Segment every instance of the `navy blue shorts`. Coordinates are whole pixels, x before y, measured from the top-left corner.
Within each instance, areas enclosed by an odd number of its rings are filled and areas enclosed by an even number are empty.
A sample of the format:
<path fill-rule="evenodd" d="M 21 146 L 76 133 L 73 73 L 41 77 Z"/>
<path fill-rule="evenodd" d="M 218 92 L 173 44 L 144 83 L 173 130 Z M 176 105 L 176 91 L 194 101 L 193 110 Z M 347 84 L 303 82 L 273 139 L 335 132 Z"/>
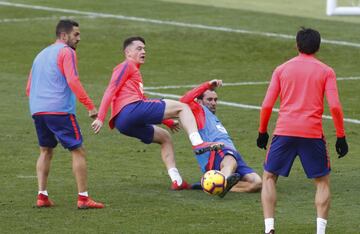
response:
<path fill-rule="evenodd" d="M 33 115 L 32 117 L 34 121 L 35 126 L 38 138 L 39 146 L 44 147 L 55 148 L 59 140 L 63 147 L 71 151 L 80 147 L 83 141 L 79 126 L 76 119 L 75 115 L 71 114 L 67 114 L 65 115 Z"/>
<path fill-rule="evenodd" d="M 220 166 L 223 159 L 225 155 L 230 155 L 234 157 L 237 163 L 236 173 L 240 174 L 241 178 L 247 174 L 252 173 L 255 171 L 247 165 L 241 156 L 239 152 L 234 150 L 230 148 L 223 148 L 223 149 L 216 152 L 212 151 L 214 153 L 214 157 L 211 157 L 211 152 L 209 151 L 203 154 L 199 155 L 196 156 L 199 166 L 202 172 L 204 173 L 209 170 L 221 170 Z"/>
<path fill-rule="evenodd" d="M 165 110 L 165 102 L 160 99 L 149 99 L 145 100 L 136 102 L 126 105 L 114 119 L 115 126 L 122 134 L 140 139 L 143 143 L 149 144 L 153 142 L 154 133 L 154 129 L 153 125 L 161 123 L 163 119 Z"/>
<path fill-rule="evenodd" d="M 327 152 L 325 139 L 308 138 L 285 136 L 279 136 L 275 135 L 272 140 L 272 142 L 266 157 L 264 164 L 264 170 L 277 175 L 288 176 L 296 156 L 299 156 L 301 162 L 304 170 L 308 178 L 317 178 L 329 174 L 330 170 L 330 161 Z"/>

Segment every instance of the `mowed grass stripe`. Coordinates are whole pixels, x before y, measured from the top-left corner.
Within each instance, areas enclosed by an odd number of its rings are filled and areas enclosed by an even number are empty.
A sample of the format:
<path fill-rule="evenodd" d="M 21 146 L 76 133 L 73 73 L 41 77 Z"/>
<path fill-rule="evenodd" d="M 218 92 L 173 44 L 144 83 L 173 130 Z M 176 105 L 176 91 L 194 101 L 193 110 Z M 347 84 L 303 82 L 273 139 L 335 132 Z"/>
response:
<path fill-rule="evenodd" d="M 123 20 L 135 21 L 148 23 L 168 25 L 180 27 L 194 28 L 208 30 L 228 32 L 262 36 L 267 37 L 272 37 L 282 39 L 286 39 L 293 40 L 296 38 L 291 35 L 276 33 L 269 32 L 253 31 L 242 29 L 236 29 L 227 27 L 209 26 L 210 25 L 196 24 L 172 21 L 159 20 L 155 19 L 145 18 L 131 16 L 117 15 L 105 13 L 91 12 L 60 8 L 48 7 L 44 6 L 32 5 L 16 3 L 12 3 L 0 1 L 0 5 L 23 8 L 56 12 L 69 13 L 92 16 L 96 17 L 109 18 L 113 18 Z M 360 44 L 352 42 L 336 40 L 322 39 L 322 43 L 329 44 L 345 46 L 360 48 Z"/>

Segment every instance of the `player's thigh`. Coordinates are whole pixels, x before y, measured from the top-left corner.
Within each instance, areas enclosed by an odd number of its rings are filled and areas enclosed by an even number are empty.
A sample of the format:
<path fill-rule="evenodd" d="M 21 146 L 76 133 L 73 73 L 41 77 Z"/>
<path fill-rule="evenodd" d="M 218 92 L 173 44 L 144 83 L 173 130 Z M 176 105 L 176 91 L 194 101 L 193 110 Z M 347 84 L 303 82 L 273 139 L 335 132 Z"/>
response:
<path fill-rule="evenodd" d="M 169 118 L 173 118 L 178 117 L 180 111 L 181 111 L 185 108 L 189 108 L 187 105 L 187 104 L 182 103 L 178 101 L 166 99 L 162 100 L 166 103 L 166 106 L 164 116 L 165 119 Z"/>
<path fill-rule="evenodd" d="M 137 102 L 126 105 L 121 111 L 115 118 L 115 124 L 117 128 L 121 131 L 125 131 L 129 127 L 140 125 L 153 124 L 160 124 L 164 118 L 165 104 L 164 100 L 158 99 L 148 99 L 141 101 Z"/>
<path fill-rule="evenodd" d="M 55 148 L 57 144 L 57 141 L 55 135 L 49 128 L 47 125 L 46 116 L 44 115 L 35 115 L 31 117 L 33 118 L 36 131 L 38 139 L 38 143 L 40 147 L 40 152 L 42 148 L 46 149 L 51 148 Z M 43 153 L 46 154 L 46 152 Z"/>
<path fill-rule="evenodd" d="M 71 151 L 77 148 L 81 147 L 83 140 L 81 132 L 80 127 L 76 119 L 75 115 L 71 114 L 66 114 L 68 115 L 48 115 L 46 119 L 47 121 L 48 126 L 55 135 L 58 140 L 59 140 L 63 147 Z"/>
<path fill-rule="evenodd" d="M 222 169 L 222 168 L 227 166 L 229 167 L 233 167 L 235 169 L 237 166 L 237 162 L 233 155 L 228 155 L 230 154 L 226 155 L 222 158 L 220 165 L 220 169 Z"/>
<path fill-rule="evenodd" d="M 133 125 L 135 124 L 129 125 L 124 125 L 119 119 L 115 119 L 115 126 L 119 131 L 121 133 L 127 136 L 136 138 L 142 141 L 143 143 L 148 144 L 152 143 L 154 139 L 154 131 L 155 133 L 154 127 L 156 126 L 149 124 L 143 124 Z"/>
<path fill-rule="evenodd" d="M 277 175 L 288 176 L 296 156 L 297 156 L 297 142 L 296 137 L 283 136 L 279 136 L 275 135 L 272 140 L 269 150 L 267 153 L 264 163 L 264 170 L 272 173 Z"/>
<path fill-rule="evenodd" d="M 224 152 L 228 155 L 229 155 L 233 156 L 236 161 L 236 166 L 235 173 L 238 173 L 241 177 L 242 178 L 246 175 L 254 172 L 254 170 L 250 167 L 247 164 L 241 155 L 238 151 L 228 150 L 225 149 Z"/>
<path fill-rule="evenodd" d="M 321 177 L 328 174 L 330 171 L 330 162 L 326 147 L 326 143 L 324 139 L 303 138 L 299 146 L 298 150 L 300 159 L 305 172 L 308 178 L 314 178 Z"/>

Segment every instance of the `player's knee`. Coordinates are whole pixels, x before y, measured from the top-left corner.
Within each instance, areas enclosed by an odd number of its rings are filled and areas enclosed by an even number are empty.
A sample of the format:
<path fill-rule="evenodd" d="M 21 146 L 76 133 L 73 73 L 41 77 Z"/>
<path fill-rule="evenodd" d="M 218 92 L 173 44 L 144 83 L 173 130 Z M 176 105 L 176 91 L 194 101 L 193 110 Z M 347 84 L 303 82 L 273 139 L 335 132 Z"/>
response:
<path fill-rule="evenodd" d="M 167 141 L 171 141 L 171 136 L 169 132 L 165 130 L 163 130 L 162 132 L 161 130 L 161 135 L 164 140 Z"/>
<path fill-rule="evenodd" d="M 277 178 L 277 175 L 274 174 L 270 172 L 264 171 L 263 176 L 263 181 L 274 180 L 278 179 Z"/>
<path fill-rule="evenodd" d="M 177 113 L 184 110 L 190 110 L 190 108 L 187 104 L 180 102 L 176 102 L 175 109 Z"/>
<path fill-rule="evenodd" d="M 249 192 L 259 192 L 261 190 L 262 186 L 262 180 L 260 176 L 258 174 L 254 173 L 251 173 L 247 175 L 248 177 L 247 181 L 250 182 L 251 186 L 250 184 Z"/>
<path fill-rule="evenodd" d="M 172 140 L 171 136 L 169 132 L 161 128 L 157 129 L 155 131 L 154 141 L 161 144 L 170 144 L 168 143 L 172 144 Z"/>
<path fill-rule="evenodd" d="M 48 157 L 51 158 L 53 154 L 53 150 L 52 148 L 44 147 L 40 147 L 40 156 L 44 157 Z"/>
<path fill-rule="evenodd" d="M 257 192 L 261 190 L 262 186 L 262 181 L 261 177 L 257 174 L 256 173 L 254 178 L 253 185 L 253 192 Z"/>
<path fill-rule="evenodd" d="M 191 111 L 190 107 L 188 107 L 190 106 L 184 103 L 179 102 L 180 104 L 181 111 L 182 110 L 187 110 Z"/>

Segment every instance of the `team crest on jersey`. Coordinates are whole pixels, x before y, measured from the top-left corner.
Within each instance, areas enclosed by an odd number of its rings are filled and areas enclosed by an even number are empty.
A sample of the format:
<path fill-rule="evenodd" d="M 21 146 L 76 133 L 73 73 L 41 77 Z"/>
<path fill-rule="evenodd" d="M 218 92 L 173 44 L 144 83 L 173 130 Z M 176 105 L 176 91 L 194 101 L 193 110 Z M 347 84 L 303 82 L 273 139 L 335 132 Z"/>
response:
<path fill-rule="evenodd" d="M 226 130 L 221 124 L 217 124 L 216 126 L 219 131 L 223 133 L 228 134 Z"/>

